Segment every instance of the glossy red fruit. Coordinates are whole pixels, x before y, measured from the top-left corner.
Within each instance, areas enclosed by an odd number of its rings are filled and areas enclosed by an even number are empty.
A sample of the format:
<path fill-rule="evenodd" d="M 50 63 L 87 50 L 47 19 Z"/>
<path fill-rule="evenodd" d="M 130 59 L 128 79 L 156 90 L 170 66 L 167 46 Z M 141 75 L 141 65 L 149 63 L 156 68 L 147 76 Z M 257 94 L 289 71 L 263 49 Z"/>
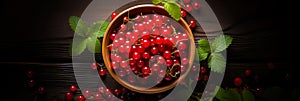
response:
<path fill-rule="evenodd" d="M 172 55 L 171 52 L 172 51 L 167 51 L 169 50 L 165 51 L 163 54 L 163 57 L 167 59 L 170 59 Z"/>
<path fill-rule="evenodd" d="M 196 10 L 198 10 L 201 6 L 199 2 L 195 1 L 193 4 L 193 8 Z"/>
<path fill-rule="evenodd" d="M 34 80 L 29 80 L 28 82 L 28 86 L 31 88 L 36 86 L 36 81 Z"/>
<path fill-rule="evenodd" d="M 201 74 L 205 74 L 207 72 L 206 68 L 202 66 L 201 68 L 200 66 L 200 72 Z"/>
<path fill-rule="evenodd" d="M 246 71 L 245 69 L 245 76 L 250 76 L 251 74 L 251 70 L 247 69 Z"/>
<path fill-rule="evenodd" d="M 85 101 L 86 100 L 84 96 L 83 95 L 79 95 L 77 98 L 77 101 Z"/>
<path fill-rule="evenodd" d="M 77 88 L 76 86 L 72 85 L 71 85 L 69 89 L 71 90 L 69 91 L 73 93 L 74 92 L 76 92 Z"/>
<path fill-rule="evenodd" d="M 150 55 L 151 56 L 149 52 L 144 52 L 142 56 L 143 56 L 144 59 L 150 59 Z"/>
<path fill-rule="evenodd" d="M 155 42 L 157 45 L 161 45 L 163 43 L 164 39 L 161 37 L 156 37 Z"/>
<path fill-rule="evenodd" d="M 46 92 L 46 91 L 45 87 L 41 86 L 38 88 L 38 93 L 41 94 L 45 94 Z"/>
<path fill-rule="evenodd" d="M 184 3 L 190 3 L 190 0 L 183 0 Z"/>
<path fill-rule="evenodd" d="M 119 14 L 117 12 L 113 12 L 111 16 L 111 19 L 113 19 Z"/>
<path fill-rule="evenodd" d="M 106 71 L 104 69 L 100 69 L 99 72 L 100 77 L 101 76 L 105 76 L 106 75 Z"/>
<path fill-rule="evenodd" d="M 191 20 L 190 22 L 189 20 L 189 24 L 190 28 L 195 28 L 196 26 L 196 21 L 195 20 Z"/>
<path fill-rule="evenodd" d="M 234 79 L 234 84 L 236 87 L 240 87 L 241 86 L 243 82 L 242 78 L 238 77 L 237 77 L 235 78 Z"/>
<path fill-rule="evenodd" d="M 124 22 L 128 22 L 129 20 L 128 16 L 125 16 L 123 19 Z"/>
<path fill-rule="evenodd" d="M 186 4 L 184 8 L 187 12 L 191 12 L 193 8 L 191 4 Z"/>
<path fill-rule="evenodd" d="M 155 46 L 150 49 L 151 54 L 155 54 L 154 55 L 158 54 L 158 50 L 159 51 L 157 47 L 155 47 Z"/>
<path fill-rule="evenodd" d="M 141 42 L 141 46 L 144 48 L 148 48 L 150 45 L 150 41 L 145 39 L 142 41 Z"/>
<path fill-rule="evenodd" d="M 118 96 L 121 92 L 119 89 L 115 89 L 114 92 L 114 94 Z"/>
<path fill-rule="evenodd" d="M 98 64 L 95 62 L 91 64 L 91 68 L 94 70 L 96 70 L 98 68 Z"/>
<path fill-rule="evenodd" d="M 28 70 L 26 74 L 28 78 L 33 78 L 34 76 L 34 72 L 30 70 L 29 71 Z"/>
<path fill-rule="evenodd" d="M 98 101 L 98 100 L 102 99 L 102 95 L 98 93 L 96 95 L 95 93 L 94 100 Z"/>
<path fill-rule="evenodd" d="M 65 93 L 65 100 L 69 101 L 73 100 L 74 95 L 70 92 L 66 92 L 68 93 Z"/>
<path fill-rule="evenodd" d="M 121 60 L 120 65 L 122 68 L 126 68 L 128 66 L 128 62 L 126 61 L 122 61 Z"/>
<path fill-rule="evenodd" d="M 182 18 L 186 17 L 187 13 L 186 15 L 186 11 L 182 10 L 181 11 L 181 16 Z"/>
<path fill-rule="evenodd" d="M 139 52 L 134 52 L 132 58 L 135 60 L 139 60 L 141 56 Z"/>
<path fill-rule="evenodd" d="M 91 96 L 91 91 L 87 90 L 85 90 L 83 94 L 85 96 L 83 97 L 90 98 Z"/>
<path fill-rule="evenodd" d="M 151 71 L 149 67 L 148 66 L 144 66 L 142 69 L 142 73 L 145 75 L 147 75 L 151 73 Z"/>

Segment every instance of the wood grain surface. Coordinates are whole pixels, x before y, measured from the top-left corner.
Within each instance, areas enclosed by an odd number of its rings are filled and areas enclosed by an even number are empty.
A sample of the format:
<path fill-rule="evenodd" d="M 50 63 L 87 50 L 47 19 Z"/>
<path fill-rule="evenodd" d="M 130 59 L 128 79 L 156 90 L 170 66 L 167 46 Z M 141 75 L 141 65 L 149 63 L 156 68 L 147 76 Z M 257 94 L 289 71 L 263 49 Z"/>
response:
<path fill-rule="evenodd" d="M 27 87 L 26 71 L 31 70 L 35 71 L 37 79 L 37 84 L 46 86 L 47 94 L 41 101 L 50 101 L 55 98 L 62 100 L 64 99 L 64 93 L 67 92 L 70 85 L 76 85 L 72 64 L 72 59 L 69 53 L 68 49 L 74 34 L 67 23 L 70 16 L 80 16 L 92 0 L 59 0 L 37 1 L 22 1 L 20 0 L 16 2 L 10 1 L 4 1 L 1 4 L 2 19 L 3 25 L 0 40 L 0 62 L 2 83 L 1 87 L 4 93 L 4 100 L 0 99 L 2 101 L 34 101 L 34 92 Z M 244 69 L 250 69 L 264 77 L 268 77 L 267 63 L 273 63 L 279 72 L 278 74 L 272 75 L 280 79 L 267 83 L 273 85 L 288 86 L 282 81 L 286 73 L 296 74 L 295 68 L 298 60 L 290 59 L 297 56 L 296 45 L 298 40 L 295 36 L 295 29 L 292 28 L 294 23 L 292 14 L 284 11 L 290 10 L 290 7 L 277 1 L 257 0 L 246 1 L 238 0 L 206 0 L 214 11 L 223 29 L 224 34 L 231 35 L 234 39 L 232 44 L 227 51 L 227 60 L 228 64 L 225 76 L 224 83 L 231 83 L 232 78 L 243 73 Z M 201 28 L 196 28 L 194 31 L 195 40 L 208 36 L 214 36 L 215 31 L 205 33 Z M 81 65 L 86 63 L 77 63 Z"/>

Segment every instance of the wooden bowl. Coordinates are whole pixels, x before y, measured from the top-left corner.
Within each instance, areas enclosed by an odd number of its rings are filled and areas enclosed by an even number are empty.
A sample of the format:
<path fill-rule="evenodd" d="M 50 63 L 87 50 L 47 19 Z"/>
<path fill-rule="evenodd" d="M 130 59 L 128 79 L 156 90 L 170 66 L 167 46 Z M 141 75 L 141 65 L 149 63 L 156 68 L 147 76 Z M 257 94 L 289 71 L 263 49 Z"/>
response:
<path fill-rule="evenodd" d="M 128 16 L 128 14 L 132 15 L 136 15 L 140 13 L 141 12 L 143 12 L 143 14 L 154 14 L 154 13 L 170 17 L 170 15 L 166 11 L 163 6 L 150 4 L 141 4 L 139 5 L 133 6 L 124 10 L 117 15 L 110 23 L 106 30 L 105 34 L 103 38 L 102 49 L 102 54 L 104 62 L 111 76 L 120 84 L 130 90 L 141 93 L 150 94 L 158 93 L 167 91 L 175 87 L 180 81 L 186 77 L 190 70 L 192 66 L 194 59 L 195 50 L 194 39 L 192 32 L 189 26 L 186 21 L 182 18 L 178 21 L 179 24 L 183 26 L 189 36 L 190 39 L 189 44 L 189 64 L 184 73 L 175 81 L 166 86 L 160 87 L 154 87 L 147 89 L 130 84 L 124 81 L 118 77 L 112 68 L 110 64 L 111 60 L 110 59 L 110 55 L 109 50 L 107 47 L 109 44 L 109 36 L 118 26 L 122 24 L 125 16 Z M 130 12 L 130 13 L 127 12 L 131 11 Z"/>

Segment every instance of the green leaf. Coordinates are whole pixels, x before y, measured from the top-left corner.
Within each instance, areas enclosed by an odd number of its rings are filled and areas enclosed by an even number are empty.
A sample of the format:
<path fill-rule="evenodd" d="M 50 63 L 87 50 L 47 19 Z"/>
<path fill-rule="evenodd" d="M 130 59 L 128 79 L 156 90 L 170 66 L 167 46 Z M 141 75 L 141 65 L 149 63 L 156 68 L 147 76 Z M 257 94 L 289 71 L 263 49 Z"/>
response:
<path fill-rule="evenodd" d="M 206 60 L 209 54 L 209 53 L 206 52 L 203 48 L 199 47 L 197 48 L 200 61 Z"/>
<path fill-rule="evenodd" d="M 96 23 L 95 23 L 90 26 L 89 26 L 87 34 L 89 34 L 87 35 L 93 34 L 97 32 L 99 32 L 100 28 L 100 26 L 104 23 L 101 21 Z"/>
<path fill-rule="evenodd" d="M 100 53 L 101 45 L 100 41 L 95 37 L 89 37 L 85 40 L 87 40 L 87 46 L 88 50 L 92 53 Z"/>
<path fill-rule="evenodd" d="M 99 38 L 104 36 L 106 30 L 110 23 L 111 22 L 103 22 L 101 25 L 100 29 L 97 36 Z"/>
<path fill-rule="evenodd" d="M 212 48 L 214 51 L 215 52 L 220 52 L 226 49 L 227 47 L 228 49 L 228 47 L 231 43 L 233 39 L 233 38 L 227 35 L 221 35 L 217 37 L 216 37 L 213 42 L 212 44 Z"/>
<path fill-rule="evenodd" d="M 158 4 L 162 2 L 164 0 L 152 0 L 153 5 L 154 4 Z"/>
<path fill-rule="evenodd" d="M 208 40 L 206 39 L 202 39 L 198 40 L 199 47 L 201 47 L 203 51 L 207 53 L 211 53 L 210 45 Z"/>
<path fill-rule="evenodd" d="M 71 49 L 73 50 L 71 50 L 74 56 L 75 55 L 80 55 L 83 51 L 84 53 L 84 51 L 86 48 L 87 41 L 84 39 L 74 39 L 73 43 L 72 44 L 72 48 Z"/>
<path fill-rule="evenodd" d="M 223 88 L 219 88 L 219 89 L 216 95 L 216 98 L 220 100 L 221 101 L 242 101 L 242 97 L 241 96 L 237 91 L 233 89 L 225 90 Z"/>
<path fill-rule="evenodd" d="M 87 22 L 85 22 L 80 18 L 76 16 L 70 16 L 69 19 L 69 25 L 74 32 L 80 36 L 85 36 L 86 33 L 88 29 L 88 27 L 86 23 Z"/>
<path fill-rule="evenodd" d="M 248 90 L 244 89 L 242 93 L 243 101 L 255 101 L 255 98 L 253 94 L 251 94 L 253 93 Z"/>
<path fill-rule="evenodd" d="M 210 69 L 211 67 L 211 71 L 219 73 L 221 73 L 225 72 L 226 64 L 226 62 L 224 56 L 220 53 L 212 53 L 209 58 L 208 61 L 208 65 Z"/>
<path fill-rule="evenodd" d="M 171 1 L 166 1 L 164 4 L 165 11 L 166 10 L 169 14 L 169 15 L 175 19 L 177 22 L 179 20 L 181 16 L 180 17 L 181 13 L 180 5 L 175 2 Z"/>

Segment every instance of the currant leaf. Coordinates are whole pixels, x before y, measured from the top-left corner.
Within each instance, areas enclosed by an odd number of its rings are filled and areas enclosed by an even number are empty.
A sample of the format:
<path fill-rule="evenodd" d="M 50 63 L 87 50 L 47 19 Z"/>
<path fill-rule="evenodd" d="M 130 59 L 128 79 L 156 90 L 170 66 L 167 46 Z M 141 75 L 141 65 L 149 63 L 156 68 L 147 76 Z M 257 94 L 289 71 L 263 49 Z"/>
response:
<path fill-rule="evenodd" d="M 219 88 L 219 89 L 215 97 L 219 100 L 222 101 L 243 101 L 241 96 L 236 90 L 232 89 L 226 90 L 222 88 Z"/>
<path fill-rule="evenodd" d="M 164 0 L 152 0 L 153 5 L 154 4 L 158 4 L 162 2 Z"/>
<path fill-rule="evenodd" d="M 169 15 L 177 21 L 180 19 L 181 12 L 180 5 L 175 2 L 171 1 L 166 1 L 164 4 L 165 11 L 166 10 L 169 14 Z"/>
<path fill-rule="evenodd" d="M 243 101 L 255 101 L 255 98 L 253 94 L 251 94 L 253 93 L 248 90 L 244 89 L 242 93 Z"/>
<path fill-rule="evenodd" d="M 87 41 L 85 39 L 81 39 L 77 38 L 78 39 L 73 39 L 73 44 L 70 45 L 73 47 L 69 48 L 72 50 L 69 50 L 73 53 L 72 54 L 76 56 L 76 55 L 80 55 L 83 51 L 84 53 L 84 51 L 86 48 Z"/>
<path fill-rule="evenodd" d="M 85 36 L 86 33 L 88 29 L 88 27 L 85 21 L 83 21 L 80 17 L 76 16 L 70 16 L 69 19 L 69 25 L 74 32 L 78 35 L 81 36 Z"/>
<path fill-rule="evenodd" d="M 206 60 L 209 54 L 209 53 L 206 52 L 203 48 L 199 47 L 197 49 L 200 61 Z"/>
<path fill-rule="evenodd" d="M 226 65 L 226 61 L 224 57 L 221 53 L 211 53 L 211 54 L 208 59 L 208 67 L 211 68 L 211 71 L 219 73 L 221 73 L 225 72 Z"/>
<path fill-rule="evenodd" d="M 200 46 L 202 50 L 207 53 L 211 53 L 210 45 L 208 39 L 200 39 L 199 41 L 198 39 L 199 48 Z"/>
<path fill-rule="evenodd" d="M 102 23 L 100 29 L 97 36 L 99 38 L 104 36 L 106 30 L 110 23 L 111 22 L 105 22 L 107 21 L 103 22 Z"/>
<path fill-rule="evenodd" d="M 87 40 L 87 49 L 92 53 L 100 53 L 100 49 L 101 45 L 100 41 L 95 37 L 89 37 L 85 40 Z"/>
<path fill-rule="evenodd" d="M 221 35 L 217 37 L 216 37 L 213 42 L 212 45 L 213 52 L 220 52 L 226 49 L 227 47 L 228 49 L 228 47 L 231 43 L 233 39 L 233 38 L 227 35 Z"/>

